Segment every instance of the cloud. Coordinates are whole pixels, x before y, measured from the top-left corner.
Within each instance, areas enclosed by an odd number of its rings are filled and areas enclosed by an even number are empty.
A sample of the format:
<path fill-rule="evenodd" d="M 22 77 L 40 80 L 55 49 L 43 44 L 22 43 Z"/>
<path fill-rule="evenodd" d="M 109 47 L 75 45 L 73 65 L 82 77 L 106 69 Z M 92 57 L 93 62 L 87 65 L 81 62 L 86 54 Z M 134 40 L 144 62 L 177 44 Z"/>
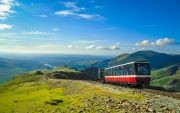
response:
<path fill-rule="evenodd" d="M 17 3 L 14 3 L 14 0 L 0 0 L 0 20 L 4 20 L 7 19 L 7 18 L 11 13 L 15 13 L 14 12 L 12 9 L 13 6 L 18 6 Z"/>
<path fill-rule="evenodd" d="M 78 7 L 76 3 L 74 2 L 62 2 L 62 3 L 66 8 L 70 8 L 75 11 L 85 10 L 85 8 L 83 7 Z"/>
<path fill-rule="evenodd" d="M 12 25 L 4 24 L 0 24 L 0 30 L 2 30 L 11 29 L 12 27 Z"/>
<path fill-rule="evenodd" d="M 97 14 L 74 14 L 74 16 L 78 16 L 77 17 L 85 19 L 90 20 L 97 18 L 103 18 L 103 17 Z"/>
<path fill-rule="evenodd" d="M 82 11 L 86 11 L 86 8 L 82 7 L 78 7 L 76 3 L 74 2 L 62 2 L 62 5 L 66 7 L 68 9 L 64 10 L 57 11 L 53 14 L 60 16 L 69 16 L 85 19 L 87 20 L 98 19 L 96 20 L 101 19 L 103 18 L 101 15 L 97 14 L 92 14 L 82 13 Z"/>
<path fill-rule="evenodd" d="M 50 34 L 46 32 L 34 31 L 30 31 L 32 32 L 23 32 L 23 34 L 30 35 L 45 35 Z"/>
<path fill-rule="evenodd" d="M 112 50 L 119 50 L 120 48 L 121 47 L 114 45 L 116 46 L 112 46 L 111 49 Z"/>
<path fill-rule="evenodd" d="M 71 10 L 61 10 L 63 11 L 59 11 L 55 12 L 55 15 L 65 16 L 69 16 L 74 15 L 73 11 Z"/>
<path fill-rule="evenodd" d="M 151 44 L 153 45 L 154 44 L 158 46 L 163 46 L 170 45 L 175 43 L 175 40 L 174 39 L 166 38 L 162 38 L 164 39 L 159 39 L 155 41 L 156 42 Z"/>
<path fill-rule="evenodd" d="M 136 46 L 141 46 L 142 47 L 149 46 L 150 45 L 150 41 L 148 40 L 144 40 L 140 42 L 138 42 L 137 41 Z"/>
<path fill-rule="evenodd" d="M 73 45 L 68 45 L 69 50 L 70 49 L 73 48 Z"/>
<path fill-rule="evenodd" d="M 61 29 L 57 28 L 54 28 L 51 30 L 55 31 L 59 31 Z"/>
<path fill-rule="evenodd" d="M 134 45 L 138 46 L 143 47 L 151 46 L 162 47 L 170 45 L 176 44 L 175 40 L 170 38 L 162 38 L 158 39 L 156 41 L 152 42 L 151 42 L 148 40 L 144 40 L 140 42 L 138 42 Z"/>
<path fill-rule="evenodd" d="M 115 45 L 117 44 L 114 45 L 110 47 L 102 46 L 98 46 L 92 45 L 86 46 L 87 49 L 91 49 L 102 50 L 119 50 L 120 49 L 119 45 Z"/>
<path fill-rule="evenodd" d="M 99 42 L 101 40 L 76 40 L 78 41 L 74 41 L 73 43 L 84 44 L 90 44 Z"/>
<path fill-rule="evenodd" d="M 92 49 L 97 47 L 94 45 L 90 45 L 85 47 L 88 49 Z"/>
<path fill-rule="evenodd" d="M 8 33 L 2 33 L 1 32 L 0 37 L 14 37 L 17 33 L 10 32 Z"/>
<path fill-rule="evenodd" d="M 72 16 L 84 19 L 88 20 L 97 19 L 103 18 L 103 17 L 97 14 L 91 14 L 77 13 L 73 12 L 75 11 L 69 10 L 61 10 L 63 11 L 59 11 L 55 12 L 55 15 L 64 16 Z"/>
<path fill-rule="evenodd" d="M 101 50 L 110 50 L 112 49 L 104 46 L 98 46 L 94 49 Z"/>

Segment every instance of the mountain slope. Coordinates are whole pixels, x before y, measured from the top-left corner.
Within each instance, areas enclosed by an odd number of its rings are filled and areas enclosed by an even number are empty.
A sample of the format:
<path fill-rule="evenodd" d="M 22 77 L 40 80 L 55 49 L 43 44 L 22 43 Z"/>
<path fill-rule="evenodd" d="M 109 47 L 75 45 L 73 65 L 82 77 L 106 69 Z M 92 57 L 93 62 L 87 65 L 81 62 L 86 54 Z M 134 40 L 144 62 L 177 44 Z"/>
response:
<path fill-rule="evenodd" d="M 154 86 L 163 87 L 169 90 L 174 91 L 180 91 L 180 63 L 173 65 L 166 68 L 161 69 L 154 71 L 153 70 L 151 77 L 152 75 L 151 85 Z"/>
<path fill-rule="evenodd" d="M 80 70 L 90 66 L 90 65 L 107 58 L 106 56 L 99 56 L 81 55 L 13 55 L 9 56 L 3 56 L 8 58 L 0 58 L 0 83 L 2 83 L 16 75 L 21 74 L 27 71 L 36 70 L 36 69 L 45 68 L 52 69 L 53 67 L 57 67 L 65 65 L 68 65 L 69 67 L 73 67 Z"/>
<path fill-rule="evenodd" d="M 92 66 L 101 67 L 105 67 L 109 66 L 116 65 L 129 62 L 136 61 L 143 61 L 145 60 L 150 62 L 152 70 L 153 69 L 158 69 L 166 67 L 177 63 L 180 62 L 180 55 L 174 55 L 162 53 L 160 53 L 152 51 L 140 51 L 130 54 L 123 54 L 116 57 L 112 59 L 111 59 L 101 62 L 95 64 Z"/>
<path fill-rule="evenodd" d="M 11 78 L 16 75 L 21 74 L 27 71 L 38 69 L 45 67 L 43 65 L 43 64 L 33 61 L 29 60 L 24 60 L 10 59 L 0 58 L 0 83 L 1 83 Z"/>
<path fill-rule="evenodd" d="M 178 100 L 172 98 L 161 96 L 156 95 L 143 92 L 141 90 L 137 90 L 128 88 L 124 88 L 119 86 L 115 86 L 85 81 L 73 80 L 58 79 L 54 78 L 54 79 L 47 78 L 47 75 L 52 75 L 54 71 L 56 73 L 57 71 L 66 72 L 65 77 L 68 73 L 77 73 L 75 74 L 81 73 L 71 69 L 62 68 L 55 70 L 47 71 L 49 70 L 34 71 L 26 73 L 22 75 L 16 77 L 5 84 L 0 86 L 0 112 L 5 113 L 17 112 L 18 113 L 28 113 L 26 112 L 33 113 L 62 113 L 60 112 L 67 113 L 71 112 L 80 113 L 102 113 L 106 112 L 110 113 L 111 112 L 115 113 L 124 112 L 180 112 L 180 107 L 177 107 L 180 103 Z"/>

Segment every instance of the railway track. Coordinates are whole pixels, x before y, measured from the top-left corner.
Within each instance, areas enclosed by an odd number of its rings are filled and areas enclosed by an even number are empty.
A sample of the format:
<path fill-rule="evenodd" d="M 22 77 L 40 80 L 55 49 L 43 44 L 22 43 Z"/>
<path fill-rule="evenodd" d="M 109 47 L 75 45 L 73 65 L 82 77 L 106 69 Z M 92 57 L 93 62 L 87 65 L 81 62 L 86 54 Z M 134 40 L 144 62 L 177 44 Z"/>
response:
<path fill-rule="evenodd" d="M 180 99 L 180 92 L 171 92 L 159 90 L 154 87 L 153 88 L 149 87 L 151 88 L 144 88 L 138 89 L 141 90 L 142 89 L 142 91 L 150 93 L 155 94 L 166 96 L 175 98 Z M 156 89 L 153 89 L 154 88 Z"/>
<path fill-rule="evenodd" d="M 109 85 L 113 86 L 113 87 L 118 89 L 119 88 L 124 88 L 131 89 L 135 90 L 149 93 L 159 95 L 166 96 L 178 99 L 180 100 L 180 92 L 170 92 L 165 90 L 165 89 L 158 87 L 147 87 L 149 88 L 141 87 L 140 88 L 134 87 L 129 87 L 116 84 L 102 84 L 101 82 L 95 81 L 87 81 L 90 83 L 102 85 Z"/>

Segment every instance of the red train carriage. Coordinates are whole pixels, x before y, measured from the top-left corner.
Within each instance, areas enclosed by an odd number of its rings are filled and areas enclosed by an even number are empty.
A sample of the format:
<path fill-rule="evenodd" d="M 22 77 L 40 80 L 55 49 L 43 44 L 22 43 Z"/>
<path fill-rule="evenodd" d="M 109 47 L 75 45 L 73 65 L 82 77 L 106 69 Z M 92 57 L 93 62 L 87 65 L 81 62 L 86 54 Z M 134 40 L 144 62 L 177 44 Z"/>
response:
<path fill-rule="evenodd" d="M 129 85 L 135 85 L 139 86 L 143 85 L 148 86 L 150 82 L 150 66 L 149 62 L 143 61 L 138 61 L 134 62 L 131 62 L 124 64 L 119 65 L 110 67 L 103 69 L 99 69 L 99 71 L 98 78 L 102 80 L 103 82 L 110 83 L 121 83 Z"/>

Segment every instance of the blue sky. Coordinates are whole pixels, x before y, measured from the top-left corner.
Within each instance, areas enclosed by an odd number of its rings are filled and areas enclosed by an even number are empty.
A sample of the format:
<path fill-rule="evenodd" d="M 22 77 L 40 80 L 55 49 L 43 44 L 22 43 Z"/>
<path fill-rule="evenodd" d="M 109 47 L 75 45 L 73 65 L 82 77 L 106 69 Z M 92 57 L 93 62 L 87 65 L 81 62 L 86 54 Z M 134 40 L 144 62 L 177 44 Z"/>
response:
<path fill-rule="evenodd" d="M 141 50 L 152 50 L 169 53 L 180 54 L 179 46 L 180 38 L 180 0 L 0 0 L 0 52 L 11 53 L 48 53 L 55 54 L 53 53 L 72 54 L 83 54 L 106 55 L 117 55 L 122 53 L 133 52 Z"/>

